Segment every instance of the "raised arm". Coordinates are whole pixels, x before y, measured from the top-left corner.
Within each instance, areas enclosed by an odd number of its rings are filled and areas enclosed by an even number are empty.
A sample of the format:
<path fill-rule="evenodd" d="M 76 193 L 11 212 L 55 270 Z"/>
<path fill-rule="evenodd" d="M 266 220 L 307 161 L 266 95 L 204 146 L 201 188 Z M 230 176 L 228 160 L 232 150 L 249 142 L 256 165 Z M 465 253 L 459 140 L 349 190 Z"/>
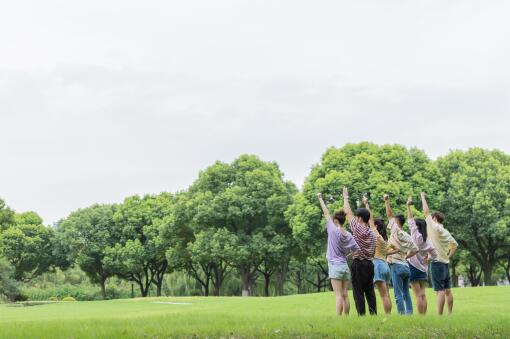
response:
<path fill-rule="evenodd" d="M 388 194 L 384 194 L 383 198 L 384 200 L 386 211 L 387 216 L 388 220 L 392 218 L 393 218 L 393 212 L 391 208 Z"/>
<path fill-rule="evenodd" d="M 406 203 L 407 209 L 408 220 L 409 219 L 414 219 L 413 215 L 412 206 L 413 204 L 412 197 L 408 197 L 408 199 Z"/>
<path fill-rule="evenodd" d="M 349 222 L 350 223 L 354 217 L 354 216 L 349 203 L 349 197 L 348 190 L 345 186 L 343 189 L 344 208 L 347 218 Z"/>
<path fill-rule="evenodd" d="M 323 200 L 322 195 L 321 193 L 317 193 L 317 196 L 324 215 L 327 220 L 328 218 L 329 220 L 330 216 L 329 210 Z"/>
<path fill-rule="evenodd" d="M 363 196 L 363 197 L 362 201 L 366 209 L 370 212 L 370 216 L 369 223 L 371 229 L 378 235 L 377 228 L 375 224 L 372 211 L 371 212 L 367 196 Z"/>
<path fill-rule="evenodd" d="M 420 192 L 422 193 L 420 194 L 423 208 L 423 210 L 425 218 L 427 218 L 430 214 L 430 212 L 428 204 L 426 198 L 426 194 L 424 192 Z"/>

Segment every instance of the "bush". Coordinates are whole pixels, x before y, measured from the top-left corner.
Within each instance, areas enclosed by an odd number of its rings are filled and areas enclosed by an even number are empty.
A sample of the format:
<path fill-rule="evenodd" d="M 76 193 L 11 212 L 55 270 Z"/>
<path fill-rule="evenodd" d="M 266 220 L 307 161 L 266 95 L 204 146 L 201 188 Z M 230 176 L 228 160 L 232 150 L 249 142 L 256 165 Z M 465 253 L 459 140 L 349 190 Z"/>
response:
<path fill-rule="evenodd" d="M 53 296 L 51 297 L 50 298 L 49 296 L 48 301 L 59 301 L 58 297 Z"/>
<path fill-rule="evenodd" d="M 67 296 L 63 298 L 62 301 L 67 302 L 72 302 L 74 301 L 75 303 L 76 299 L 70 296 Z"/>
<path fill-rule="evenodd" d="M 23 302 L 28 300 L 28 296 L 25 296 L 27 295 L 21 293 L 17 293 L 16 295 L 15 293 L 14 300 L 16 302 Z"/>
<path fill-rule="evenodd" d="M 191 290 L 190 291 L 190 296 L 200 296 L 202 295 L 202 291 L 198 289 L 193 289 Z"/>
<path fill-rule="evenodd" d="M 14 273 L 14 269 L 8 261 L 2 257 L 0 257 L 0 296 L 9 301 L 17 301 L 19 297 L 22 297 L 22 293 L 20 293 L 19 288 L 19 284 L 13 277 Z"/>

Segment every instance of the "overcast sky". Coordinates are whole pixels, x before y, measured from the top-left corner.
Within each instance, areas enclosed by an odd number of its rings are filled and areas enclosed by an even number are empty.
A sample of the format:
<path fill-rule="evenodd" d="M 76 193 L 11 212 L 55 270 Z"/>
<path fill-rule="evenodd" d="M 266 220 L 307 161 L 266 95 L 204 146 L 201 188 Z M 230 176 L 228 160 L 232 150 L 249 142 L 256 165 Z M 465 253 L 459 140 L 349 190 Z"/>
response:
<path fill-rule="evenodd" d="M 327 147 L 365 140 L 381 143 L 396 143 L 423 148 L 433 159 L 453 149 L 477 146 L 510 151 L 510 1 L 317 1 L 277 0 L 95 1 L 15 1 L 3 2 L 0 8 L 0 195 L 15 211 L 35 210 L 50 224 L 76 209 L 97 202 L 118 202 L 129 195 L 186 189 L 202 170 L 216 160 L 230 161 L 242 153 L 254 153 L 266 160 L 277 160 L 288 179 L 300 184 Z"/>

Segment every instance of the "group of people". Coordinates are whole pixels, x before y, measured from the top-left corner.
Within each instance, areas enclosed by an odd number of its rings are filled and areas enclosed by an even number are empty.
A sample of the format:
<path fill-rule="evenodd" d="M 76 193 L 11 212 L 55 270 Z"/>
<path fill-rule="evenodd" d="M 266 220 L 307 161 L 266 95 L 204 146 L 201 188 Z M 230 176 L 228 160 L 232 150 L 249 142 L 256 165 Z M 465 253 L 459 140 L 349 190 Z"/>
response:
<path fill-rule="evenodd" d="M 430 266 L 432 284 L 437 296 L 437 310 L 439 315 L 443 314 L 445 301 L 450 315 L 453 308 L 453 296 L 451 290 L 451 280 L 448 266 L 450 257 L 455 253 L 458 245 L 447 229 L 443 227 L 444 215 L 439 212 L 430 213 L 425 193 L 421 193 L 422 206 L 425 219 L 414 219 L 411 196 L 407 201 L 407 218 L 410 234 L 403 229 L 406 219 L 403 215 L 395 215 L 392 210 L 389 195 L 383 196 L 388 221 L 386 225 L 382 219 L 375 219 L 370 209 L 368 198 L 363 196 L 364 207 L 356 209 L 354 213 L 350 207 L 348 189 L 343 188 L 343 209 L 331 215 L 319 192 L 317 195 L 326 220 L 326 228 L 328 235 L 327 256 L 330 280 L 336 297 L 336 311 L 338 315 L 349 315 L 350 307 L 348 295 L 348 284 L 351 279 L 354 300 L 358 315 L 365 315 L 366 311 L 365 304 L 366 300 L 370 314 L 377 314 L 375 287 L 377 287 L 386 315 L 391 313 L 392 305 L 389 293 L 390 280 L 393 287 L 398 314 L 413 314 L 413 307 L 409 289 L 410 284 L 416 299 L 418 314 L 424 314 L 428 311 L 425 291 L 429 262 Z M 353 259 L 350 269 L 346 261 L 350 255 Z M 351 233 L 344 228 L 346 219 L 349 223 Z"/>

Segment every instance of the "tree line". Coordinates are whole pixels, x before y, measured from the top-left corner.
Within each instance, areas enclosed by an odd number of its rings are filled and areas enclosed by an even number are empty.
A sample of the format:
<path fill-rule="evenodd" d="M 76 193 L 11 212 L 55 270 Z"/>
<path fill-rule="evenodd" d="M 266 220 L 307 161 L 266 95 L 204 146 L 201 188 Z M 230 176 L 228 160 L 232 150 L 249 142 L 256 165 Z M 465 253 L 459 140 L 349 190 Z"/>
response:
<path fill-rule="evenodd" d="M 301 293 L 304 281 L 313 284 L 319 292 L 327 287 L 326 237 L 321 212 L 316 200 L 316 193 L 321 191 L 330 209 L 338 209 L 343 185 L 349 187 L 353 206 L 360 203 L 362 195 L 370 195 L 374 214 L 384 216 L 383 193 L 394 196 L 397 209 L 404 210 L 406 198 L 427 191 L 430 207 L 446 213 L 445 224 L 460 244 L 460 252 L 451 265 L 454 281 L 460 267 L 473 286 L 495 284 L 494 273 L 498 268 L 509 278 L 510 256 L 510 156 L 500 151 L 475 148 L 465 151 L 454 151 L 432 162 L 422 150 L 396 145 L 378 145 L 365 142 L 326 149 L 319 163 L 313 166 L 300 192 L 292 182 L 286 181 L 277 163 L 263 161 L 254 155 L 242 155 L 230 163 L 217 162 L 201 172 L 186 191 L 129 197 L 119 204 L 98 204 L 77 210 L 51 227 L 44 226 L 41 218 L 35 212 L 15 213 L 0 199 L 0 294 L 13 295 L 17 281 L 26 282 L 51 269 L 79 266 L 93 282 L 98 284 L 105 299 L 107 279 L 117 277 L 137 284 L 141 296 L 147 296 L 152 288 L 160 296 L 165 274 L 181 270 L 195 279 L 205 295 L 220 295 L 222 286 L 228 276 L 237 275 L 240 279 L 242 296 L 251 295 L 256 282 L 264 284 L 264 295 L 269 295 L 269 285 L 273 284 L 276 295 L 284 295 L 284 283 L 290 279 Z M 420 216 L 419 205 L 414 213 Z"/>

